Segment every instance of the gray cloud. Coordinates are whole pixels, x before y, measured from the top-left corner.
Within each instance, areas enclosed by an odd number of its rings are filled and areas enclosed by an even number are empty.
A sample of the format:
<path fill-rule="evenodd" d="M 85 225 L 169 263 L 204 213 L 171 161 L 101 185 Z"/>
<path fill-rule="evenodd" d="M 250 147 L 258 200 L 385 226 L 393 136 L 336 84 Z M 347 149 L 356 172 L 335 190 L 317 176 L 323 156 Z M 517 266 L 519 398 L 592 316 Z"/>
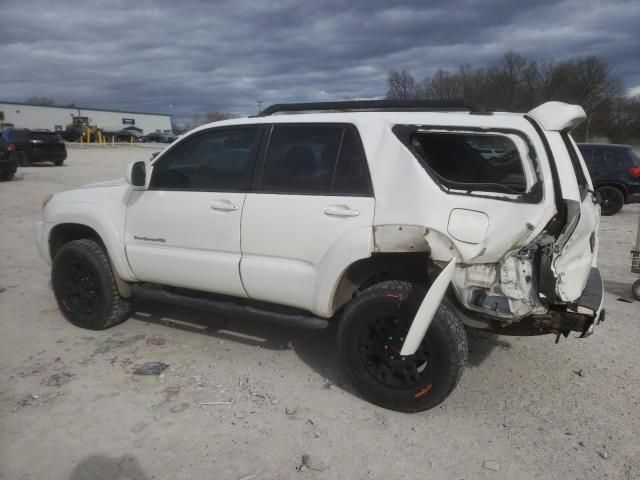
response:
<path fill-rule="evenodd" d="M 480 67 L 496 62 L 506 50 L 513 50 L 532 58 L 566 58 L 595 54 L 606 58 L 628 88 L 640 87 L 640 35 L 636 32 L 640 21 L 640 2 L 615 0 L 607 2 L 584 0 L 517 2 L 504 0 L 428 2 L 420 1 L 398 5 L 383 1 L 354 0 L 302 2 L 287 0 L 264 2 L 237 0 L 226 2 L 94 1 L 70 2 L 4 1 L 0 7 L 3 68 L 0 72 L 0 98 L 19 101 L 33 95 L 53 97 L 57 102 L 99 107 L 166 112 L 171 103 L 178 118 L 211 108 L 245 114 L 254 112 L 256 99 L 269 103 L 292 101 L 342 99 L 350 96 L 371 98 L 384 95 L 387 70 L 407 68 L 420 79 L 440 68 L 455 68 L 462 63 Z"/>

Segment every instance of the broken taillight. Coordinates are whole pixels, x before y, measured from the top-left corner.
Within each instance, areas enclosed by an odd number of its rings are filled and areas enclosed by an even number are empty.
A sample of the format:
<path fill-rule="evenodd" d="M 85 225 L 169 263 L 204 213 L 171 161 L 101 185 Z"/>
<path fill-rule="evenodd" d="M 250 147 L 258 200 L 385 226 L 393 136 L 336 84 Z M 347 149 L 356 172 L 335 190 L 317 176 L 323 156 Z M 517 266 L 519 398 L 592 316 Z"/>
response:
<path fill-rule="evenodd" d="M 629 172 L 633 177 L 640 178 L 640 167 L 631 167 L 629 170 Z"/>

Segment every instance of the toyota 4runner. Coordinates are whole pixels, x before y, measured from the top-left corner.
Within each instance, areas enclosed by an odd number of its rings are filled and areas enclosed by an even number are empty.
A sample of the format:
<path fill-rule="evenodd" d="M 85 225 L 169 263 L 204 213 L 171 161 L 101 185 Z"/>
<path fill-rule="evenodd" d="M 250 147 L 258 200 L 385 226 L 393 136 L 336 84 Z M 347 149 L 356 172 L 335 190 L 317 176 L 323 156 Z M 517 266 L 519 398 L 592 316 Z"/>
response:
<path fill-rule="evenodd" d="M 47 199 L 35 232 L 40 253 L 52 266 L 52 287 L 61 311 L 72 324 L 95 330 L 113 326 L 129 318 L 133 296 L 143 296 L 296 327 L 321 328 L 337 321 L 338 350 L 348 378 L 366 399 L 384 407 L 408 412 L 432 408 L 448 396 L 461 378 L 467 355 L 466 326 L 507 335 L 569 334 L 573 330 L 585 338 L 604 317 L 602 282 L 596 264 L 600 211 L 586 166 L 569 132 L 586 118 L 582 107 L 549 101 L 525 114 L 490 112 L 465 101 L 358 101 L 274 105 L 255 117 L 219 121 L 193 130 L 148 162 L 129 164 L 125 179 L 58 193 Z"/>

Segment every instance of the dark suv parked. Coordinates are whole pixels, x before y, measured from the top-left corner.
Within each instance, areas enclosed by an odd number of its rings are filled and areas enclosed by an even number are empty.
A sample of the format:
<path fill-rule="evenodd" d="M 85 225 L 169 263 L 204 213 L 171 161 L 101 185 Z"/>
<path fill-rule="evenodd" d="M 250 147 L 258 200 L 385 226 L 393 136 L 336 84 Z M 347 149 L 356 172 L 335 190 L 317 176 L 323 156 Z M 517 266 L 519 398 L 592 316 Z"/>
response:
<path fill-rule="evenodd" d="M 640 156 L 628 145 L 604 144 L 579 144 L 578 146 L 587 165 L 596 191 L 600 194 L 602 211 L 602 215 L 613 215 L 619 212 L 625 203 L 640 203 Z"/>
<path fill-rule="evenodd" d="M 66 148 L 64 142 L 58 133 L 45 130 L 34 130 L 15 128 L 5 128 L 2 133 L 2 138 L 3 142 L 9 145 L 13 145 L 15 149 L 15 155 L 20 165 L 25 166 L 31 163 L 47 161 L 53 162 L 57 166 L 62 165 L 67 156 Z"/>

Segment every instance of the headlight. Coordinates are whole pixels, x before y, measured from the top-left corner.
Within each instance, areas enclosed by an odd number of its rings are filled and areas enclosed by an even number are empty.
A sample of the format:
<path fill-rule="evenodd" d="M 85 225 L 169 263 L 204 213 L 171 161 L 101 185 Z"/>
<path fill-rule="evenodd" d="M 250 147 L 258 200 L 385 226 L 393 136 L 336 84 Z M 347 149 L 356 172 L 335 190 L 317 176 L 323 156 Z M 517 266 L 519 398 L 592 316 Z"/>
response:
<path fill-rule="evenodd" d="M 43 198 L 42 203 L 42 208 L 44 211 L 44 209 L 49 202 L 53 196 L 53 194 L 49 194 L 49 195 Z"/>

